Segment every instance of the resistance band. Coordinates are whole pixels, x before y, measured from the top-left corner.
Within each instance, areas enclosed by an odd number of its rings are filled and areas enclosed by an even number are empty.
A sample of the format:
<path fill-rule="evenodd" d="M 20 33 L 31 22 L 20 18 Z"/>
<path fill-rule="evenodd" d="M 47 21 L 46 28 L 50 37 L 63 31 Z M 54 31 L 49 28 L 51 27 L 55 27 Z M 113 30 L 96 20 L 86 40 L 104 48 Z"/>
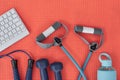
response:
<path fill-rule="evenodd" d="M 75 26 L 74 30 L 75 32 L 76 33 L 80 36 L 80 37 L 89 47 L 89 52 L 87 57 L 82 67 L 83 72 L 84 71 L 91 57 L 93 52 L 97 50 L 99 48 L 100 48 L 103 43 L 103 33 L 102 29 L 94 28 L 87 27 L 81 26 Z M 95 42 L 90 43 L 89 41 L 77 33 L 83 33 L 98 35 L 101 36 L 99 43 Z M 78 80 L 80 80 L 82 76 L 81 73 L 80 75 L 79 73 Z"/>
<path fill-rule="evenodd" d="M 31 57 L 26 51 L 22 50 L 16 50 L 14 51 L 13 51 L 3 55 L 0 55 L 0 58 L 9 57 L 11 60 L 13 71 L 14 76 L 14 80 L 20 80 L 19 72 L 18 71 L 17 60 L 12 57 L 11 55 L 14 53 L 21 52 L 27 55 L 28 57 L 28 66 L 26 74 L 26 79 L 24 80 L 32 80 L 32 73 L 33 65 L 34 61 Z"/>
<path fill-rule="evenodd" d="M 36 39 L 37 44 L 41 47 L 44 48 L 49 48 L 53 46 L 60 46 L 60 47 L 69 58 L 73 63 L 79 71 L 82 76 L 83 76 L 84 80 L 87 80 L 86 77 L 81 68 L 75 60 L 66 49 L 62 44 L 62 42 L 63 38 L 67 35 L 68 31 L 67 27 L 63 24 L 60 23 L 60 22 L 56 22 L 46 30 L 39 35 Z M 65 35 L 62 37 L 61 38 L 55 37 L 53 42 L 51 43 L 45 43 L 41 42 L 43 41 L 54 32 L 61 27 L 63 27 L 66 31 Z"/>

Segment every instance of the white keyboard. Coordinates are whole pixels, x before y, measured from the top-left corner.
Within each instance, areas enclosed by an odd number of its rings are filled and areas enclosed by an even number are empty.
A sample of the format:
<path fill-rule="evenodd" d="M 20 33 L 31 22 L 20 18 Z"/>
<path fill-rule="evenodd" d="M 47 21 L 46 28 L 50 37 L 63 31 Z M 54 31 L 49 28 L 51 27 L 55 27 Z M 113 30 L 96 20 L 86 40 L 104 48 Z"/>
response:
<path fill-rule="evenodd" d="M 0 16 L 0 52 L 7 48 L 16 42 L 28 35 L 29 33 L 21 19 L 14 8 L 12 8 L 12 9 Z"/>

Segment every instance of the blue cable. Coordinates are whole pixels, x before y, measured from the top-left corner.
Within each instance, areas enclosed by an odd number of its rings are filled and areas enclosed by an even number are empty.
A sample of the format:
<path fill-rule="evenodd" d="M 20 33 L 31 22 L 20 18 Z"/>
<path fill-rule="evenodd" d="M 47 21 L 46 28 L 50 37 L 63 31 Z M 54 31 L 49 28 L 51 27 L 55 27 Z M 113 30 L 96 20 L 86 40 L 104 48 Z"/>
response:
<path fill-rule="evenodd" d="M 91 50 L 88 54 L 88 55 L 83 65 L 82 69 L 83 73 L 91 57 L 93 52 Z M 81 79 L 82 75 L 83 74 L 79 74 L 78 79 L 79 80 Z"/>
<path fill-rule="evenodd" d="M 7 57 L 8 57 L 13 60 L 15 59 L 11 56 L 9 55 L 1 55 L 0 58 Z"/>
<path fill-rule="evenodd" d="M 31 58 L 31 57 L 26 51 L 22 50 L 15 50 L 6 54 L 0 55 L 0 58 L 2 58 L 6 56 L 11 57 L 9 58 L 13 59 L 10 55 L 17 52 L 22 52 L 26 54 L 29 58 L 30 60 Z"/>
<path fill-rule="evenodd" d="M 10 55 L 17 52 L 21 52 L 25 53 L 28 57 L 30 60 L 31 58 L 31 57 L 26 51 L 22 50 L 15 50 L 11 52 L 10 52 L 4 55 Z"/>
<path fill-rule="evenodd" d="M 60 46 L 60 47 L 70 59 L 74 64 L 77 68 L 81 74 L 83 76 L 84 80 L 87 80 L 85 75 L 81 68 L 78 64 L 70 54 L 65 48 L 64 46 Z"/>

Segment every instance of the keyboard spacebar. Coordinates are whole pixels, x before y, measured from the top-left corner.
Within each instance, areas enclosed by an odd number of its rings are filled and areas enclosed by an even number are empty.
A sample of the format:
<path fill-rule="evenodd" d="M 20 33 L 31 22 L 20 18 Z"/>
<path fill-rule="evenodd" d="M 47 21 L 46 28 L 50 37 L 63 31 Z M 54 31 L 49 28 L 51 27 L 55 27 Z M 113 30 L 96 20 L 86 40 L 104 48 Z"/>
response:
<path fill-rule="evenodd" d="M 0 52 L 9 47 L 18 41 L 22 39 L 30 33 L 28 31 L 24 31 L 26 32 L 23 32 L 12 39 L 6 42 L 2 45 L 0 47 Z"/>

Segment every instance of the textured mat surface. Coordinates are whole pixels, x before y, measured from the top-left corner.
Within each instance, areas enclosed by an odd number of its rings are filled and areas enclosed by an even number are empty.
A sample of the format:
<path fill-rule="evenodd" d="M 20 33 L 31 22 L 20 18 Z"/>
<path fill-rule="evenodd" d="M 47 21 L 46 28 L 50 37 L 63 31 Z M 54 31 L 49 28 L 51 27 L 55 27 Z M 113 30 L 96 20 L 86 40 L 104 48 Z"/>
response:
<path fill-rule="evenodd" d="M 31 34 L 17 43 L 0 53 L 0 54 L 4 54 L 13 50 L 18 49 L 23 49 L 29 51 L 35 60 L 39 59 L 40 58 L 45 58 L 49 59 L 50 63 L 54 62 L 55 61 L 59 61 L 63 62 L 64 66 L 63 73 L 62 71 L 63 80 L 77 80 L 78 72 L 76 68 L 75 67 L 66 56 L 60 49 L 59 47 L 55 47 L 48 49 L 43 49 L 36 45 L 35 40 L 36 36 L 47 28 L 55 21 L 60 21 L 67 25 L 69 29 L 69 33 L 67 37 L 65 38 L 63 42 L 64 46 L 68 49 L 71 54 L 77 61 L 81 65 L 82 65 L 88 52 L 88 46 L 84 44 L 84 42 L 74 33 L 73 28 L 74 30 L 74 25 L 77 24 L 102 28 L 104 31 L 105 37 L 105 41 L 102 47 L 94 53 L 85 71 L 86 77 L 87 75 L 88 80 L 95 80 L 97 79 L 96 75 L 98 67 L 99 69 L 100 64 L 98 60 L 98 55 L 102 52 L 108 52 L 111 56 L 113 60 L 113 65 L 116 69 L 118 74 L 117 73 L 118 79 L 116 80 L 120 80 L 120 63 L 119 65 L 120 59 L 120 52 L 119 54 L 120 48 L 119 50 L 120 44 L 120 36 L 119 38 L 120 30 L 120 0 L 68 0 L 0 0 L 0 15 L 10 9 L 14 7 L 16 9 L 23 20 L 25 24 L 29 30 Z M 12 69 L 9 58 L 3 58 L 5 59 L 0 59 L 0 80 L 13 80 Z M 18 61 L 19 65 L 19 69 L 21 80 L 25 80 L 25 75 L 27 67 L 27 57 L 23 54 L 18 53 L 18 54 L 13 55 L 13 56 L 20 61 Z M 33 80 L 40 80 L 39 71 L 34 64 L 33 76 Z M 48 69 L 49 70 L 49 74 L 50 80 L 53 80 L 54 78 L 53 72 Z M 96 38 L 91 38 L 94 39 Z"/>

